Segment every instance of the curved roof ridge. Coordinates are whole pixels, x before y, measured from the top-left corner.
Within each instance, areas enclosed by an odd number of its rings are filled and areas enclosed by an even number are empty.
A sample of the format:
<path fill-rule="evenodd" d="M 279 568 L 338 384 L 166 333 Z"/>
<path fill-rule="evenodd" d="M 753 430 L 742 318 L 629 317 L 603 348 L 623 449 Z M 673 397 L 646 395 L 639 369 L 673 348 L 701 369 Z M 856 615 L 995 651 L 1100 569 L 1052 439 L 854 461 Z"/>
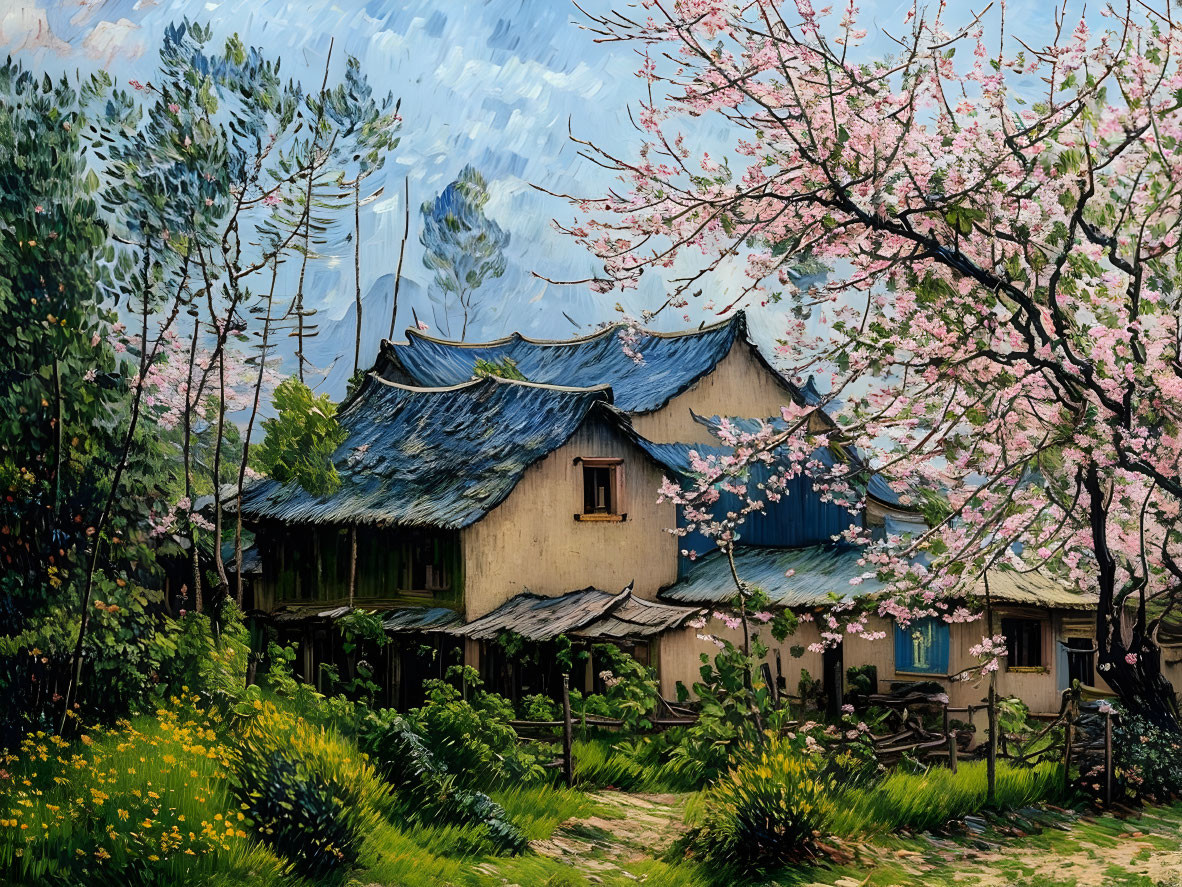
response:
<path fill-rule="evenodd" d="M 409 337 L 424 340 L 434 344 L 473 349 L 501 346 L 517 341 L 539 346 L 556 346 L 585 343 L 605 336 L 627 325 L 624 321 L 615 321 L 587 334 L 566 339 L 556 339 L 534 338 L 516 331 L 500 338 L 478 342 L 457 341 L 434 336 L 410 326 L 404 331 L 408 336 L 406 345 L 412 344 Z M 654 330 L 643 326 L 639 327 L 640 333 L 654 338 L 671 339 L 690 337 L 710 333 L 735 323 L 746 324 L 745 310 L 739 309 L 729 317 L 694 329 L 686 329 L 667 332 Z M 400 344 L 384 338 L 380 344 L 396 347 Z"/>
<path fill-rule="evenodd" d="M 416 386 L 384 379 L 380 375 L 370 372 L 367 377 L 384 386 L 413 393 L 447 393 L 487 384 L 500 384 L 549 390 L 567 393 L 578 393 L 603 392 L 607 394 L 610 402 L 612 394 L 611 385 L 607 383 L 591 386 L 569 386 L 513 379 L 490 375 L 475 378 L 449 386 Z"/>

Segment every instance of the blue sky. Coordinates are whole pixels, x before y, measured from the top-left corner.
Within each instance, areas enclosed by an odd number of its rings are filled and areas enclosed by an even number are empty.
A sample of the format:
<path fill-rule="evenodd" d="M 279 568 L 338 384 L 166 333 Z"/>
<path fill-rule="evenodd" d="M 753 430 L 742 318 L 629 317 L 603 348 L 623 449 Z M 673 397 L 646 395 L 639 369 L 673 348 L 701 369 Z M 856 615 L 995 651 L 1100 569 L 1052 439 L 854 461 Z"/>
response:
<path fill-rule="evenodd" d="M 311 83 L 318 80 L 332 39 L 335 64 L 343 66 L 345 53 L 357 56 L 378 92 L 391 91 L 402 99 L 403 140 L 385 167 L 386 189 L 363 224 L 363 282 L 368 318 L 385 313 L 403 225 L 402 178 L 409 175 L 412 218 L 398 322 L 408 326 L 411 306 L 429 314 L 426 290 L 431 274 L 422 266 L 416 208 L 441 191 L 468 162 L 480 169 L 492 184 L 488 213 L 512 234 L 507 274 L 486 286 L 486 309 L 469 338 L 490 338 L 517 328 L 536 335 L 567 336 L 614 317 L 618 295 L 595 296 L 584 287 L 554 287 L 529 275 L 531 270 L 556 279 L 584 278 L 596 270 L 589 256 L 549 225 L 552 218 L 571 220 L 573 208 L 530 187 L 532 183 L 554 191 L 597 194 L 613 184 L 608 173 L 578 157 L 567 130 L 625 154 L 640 141 L 626 110 L 642 93 L 633 49 L 619 44 L 598 44 L 576 24 L 581 15 L 567 0 L 405 0 L 304 0 L 0 0 L 0 46 L 40 71 L 107 69 L 119 80 L 151 80 L 164 26 L 185 17 L 212 25 L 218 39 L 234 32 L 283 60 L 285 73 Z M 351 348 L 352 260 L 345 254 L 319 262 L 312 275 L 323 333 L 316 352 L 323 366 Z M 908 3 L 862 3 L 864 24 L 872 30 L 867 53 L 889 52 L 889 43 L 875 26 L 899 26 Z M 1010 2 L 1007 17 L 1033 39 L 1047 36 L 1051 5 L 1037 0 Z M 626 305 L 633 310 L 659 302 L 662 282 L 651 276 Z M 390 325 L 388 316 L 366 333 L 365 350 L 372 354 Z M 953 19 L 967 18 L 969 5 L 950 0 Z M 769 337 L 777 319 L 767 315 L 755 323 Z M 713 315 L 691 306 L 693 323 Z M 592 0 L 585 8 L 607 9 L 608 3 Z M 661 325 L 683 325 L 679 315 Z M 710 293 L 721 305 L 726 292 Z"/>

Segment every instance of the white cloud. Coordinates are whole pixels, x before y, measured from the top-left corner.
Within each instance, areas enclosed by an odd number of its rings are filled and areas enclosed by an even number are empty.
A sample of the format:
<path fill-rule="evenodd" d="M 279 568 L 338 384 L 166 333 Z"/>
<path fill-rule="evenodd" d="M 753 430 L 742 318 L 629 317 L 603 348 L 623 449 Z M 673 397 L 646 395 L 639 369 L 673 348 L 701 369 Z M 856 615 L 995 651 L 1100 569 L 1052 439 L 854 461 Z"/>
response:
<path fill-rule="evenodd" d="M 99 22 L 83 41 L 82 46 L 90 58 L 99 60 L 105 65 L 111 65 L 116 56 L 122 55 L 129 59 L 135 59 L 142 55 L 145 50 L 144 42 L 135 35 L 140 30 L 139 26 L 124 17 L 115 22 L 105 21 Z"/>
<path fill-rule="evenodd" d="M 28 3 L 8 11 L 0 19 L 0 45 L 8 46 L 15 43 L 14 52 L 48 49 L 60 55 L 68 55 L 71 51 L 70 46 L 54 35 L 49 26 L 45 10 Z"/>
<path fill-rule="evenodd" d="M 81 26 L 87 24 L 105 3 L 107 0 L 74 0 L 79 7 L 79 11 L 70 19 L 70 25 Z"/>

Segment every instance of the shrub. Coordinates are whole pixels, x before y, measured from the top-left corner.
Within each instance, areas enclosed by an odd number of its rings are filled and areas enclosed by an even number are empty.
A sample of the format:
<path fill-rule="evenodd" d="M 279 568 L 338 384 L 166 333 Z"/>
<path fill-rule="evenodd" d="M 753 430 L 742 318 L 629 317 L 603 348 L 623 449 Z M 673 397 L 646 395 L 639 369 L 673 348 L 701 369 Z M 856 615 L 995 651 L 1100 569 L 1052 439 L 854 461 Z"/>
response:
<path fill-rule="evenodd" d="M 358 734 L 359 744 L 374 760 L 384 776 L 399 790 L 399 806 L 406 818 L 424 825 L 475 826 L 476 831 L 468 850 L 488 849 L 494 852 L 520 853 L 528 843 L 523 834 L 510 820 L 503 809 L 484 794 L 467 788 L 457 787 L 452 776 L 405 719 L 391 710 L 371 714 L 363 723 Z"/>
<path fill-rule="evenodd" d="M 426 702 L 422 707 L 410 711 L 407 717 L 448 773 L 452 774 L 461 786 L 485 789 L 509 782 L 527 782 L 541 779 L 546 774 L 533 754 L 518 745 L 517 734 L 509 724 L 514 716 L 512 704 L 503 697 L 480 689 L 482 683 L 472 667 L 452 666 L 448 671 L 449 678 L 461 681 L 469 698 L 447 680 L 425 680 Z"/>
<path fill-rule="evenodd" d="M 240 756 L 236 769 L 235 787 L 239 800 L 250 809 L 255 829 L 265 842 L 294 863 L 299 873 L 320 878 L 331 872 L 340 872 L 355 860 L 362 838 L 375 827 L 391 804 L 388 789 L 356 746 L 334 730 L 315 725 L 268 700 L 252 699 L 248 713 L 237 721 Z"/>
<path fill-rule="evenodd" d="M 248 631 L 243 622 L 241 612 L 231 597 L 223 596 L 215 605 L 216 609 L 212 616 L 192 611 L 167 623 L 171 631 L 160 635 L 162 643 L 166 641 L 174 646 L 175 653 L 164 662 L 160 670 L 160 683 L 163 688 L 174 693 L 183 687 L 185 691 L 200 695 L 207 702 L 227 703 L 236 700 L 244 691 L 250 649 Z"/>
<path fill-rule="evenodd" d="M 701 654 L 700 681 L 693 686 L 699 701 L 699 719 L 681 735 L 681 743 L 672 753 L 673 758 L 680 761 L 684 772 L 693 764 L 700 776 L 700 785 L 719 777 L 742 753 L 743 749 L 759 742 L 760 730 L 777 731 L 788 721 L 788 709 L 776 707 L 769 688 L 763 680 L 759 659 L 766 653 L 766 648 L 753 639 L 752 653 L 746 654 L 731 642 L 723 638 L 719 651 L 712 660 L 706 653 Z"/>
<path fill-rule="evenodd" d="M 775 737 L 760 750 L 749 751 L 750 757 L 727 772 L 704 796 L 701 825 L 691 837 L 691 843 L 707 860 L 746 872 L 766 871 L 815 856 L 817 835 L 832 813 L 835 784 L 824 776 L 824 765 L 821 756 L 802 752 L 792 741 Z"/>
<path fill-rule="evenodd" d="M 1175 732 L 1164 730 L 1142 716 L 1132 715 L 1122 711 L 1113 720 L 1113 744 L 1115 768 L 1121 788 L 1133 800 L 1148 800 L 1161 802 L 1182 794 L 1182 769 L 1177 765 L 1182 751 L 1182 736 Z"/>
<path fill-rule="evenodd" d="M 650 718 L 659 702 L 659 685 L 653 668 L 643 666 L 633 657 L 621 651 L 613 644 L 597 644 L 593 650 L 594 661 L 607 666 L 598 673 L 607 690 L 603 695 L 609 716 L 623 721 L 623 729 L 630 732 L 637 732 L 651 728 L 652 724 Z"/>
<path fill-rule="evenodd" d="M 263 771 L 251 773 L 258 781 L 247 794 L 249 801 L 247 812 L 257 832 L 269 846 L 296 865 L 297 870 L 307 877 L 322 879 L 355 863 L 360 836 L 332 786 L 314 772 L 309 772 L 281 752 L 271 753 Z"/>
<path fill-rule="evenodd" d="M 561 719 L 562 713 L 558 704 L 547 696 L 540 694 L 525 695 L 520 701 L 519 708 L 522 720 L 539 721 L 552 721 Z"/>

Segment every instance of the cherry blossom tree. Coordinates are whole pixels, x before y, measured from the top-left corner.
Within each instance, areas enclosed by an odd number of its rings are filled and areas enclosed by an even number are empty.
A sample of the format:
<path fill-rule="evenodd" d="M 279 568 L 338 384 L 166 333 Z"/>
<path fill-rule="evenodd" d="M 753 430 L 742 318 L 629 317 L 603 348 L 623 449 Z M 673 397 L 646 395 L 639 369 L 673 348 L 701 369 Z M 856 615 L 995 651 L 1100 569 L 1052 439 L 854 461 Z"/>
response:
<path fill-rule="evenodd" d="M 827 425 L 794 417 L 734 458 L 748 463 L 775 447 L 799 465 L 819 445 L 855 446 L 865 457 L 855 468 L 817 478 L 830 496 L 859 491 L 871 464 L 932 506 L 931 528 L 915 537 L 870 544 L 857 527 L 847 536 L 864 544 L 867 566 L 892 580 L 881 612 L 904 620 L 930 612 L 949 614 L 991 568 L 1044 569 L 1098 595 L 1098 670 L 1129 707 L 1176 728 L 1173 691 L 1161 673 L 1156 628 L 1176 609 L 1182 584 L 1177 518 L 1182 497 L 1182 341 L 1177 290 L 1182 189 L 1182 75 L 1177 62 L 1182 34 L 1169 3 L 1108 6 L 1090 21 L 1056 14 L 1053 40 L 1039 46 L 1014 35 L 1003 4 L 956 29 L 948 25 L 945 4 L 913 7 L 899 26 L 885 30 L 895 47 L 890 57 L 866 58 L 858 8 L 814 9 L 810 1 L 647 0 L 633 8 L 585 18 L 596 40 L 634 43 L 645 90 L 635 117 L 643 142 L 627 157 L 581 141 L 584 155 L 618 173 L 622 186 L 602 196 L 573 197 L 580 216 L 562 227 L 604 262 L 594 287 L 634 287 L 644 270 L 661 270 L 671 282 L 663 309 L 684 307 L 695 291 L 730 292 L 716 308 L 784 300 L 794 311 L 777 350 L 791 373 L 822 372 L 844 405 Z M 822 284 L 798 286 L 800 264 L 819 260 L 832 272 Z M 698 117 L 723 126 L 726 142 L 713 137 Z M 687 505 L 709 498 L 704 484 Z M 722 471 L 741 478 L 741 464 Z"/>

